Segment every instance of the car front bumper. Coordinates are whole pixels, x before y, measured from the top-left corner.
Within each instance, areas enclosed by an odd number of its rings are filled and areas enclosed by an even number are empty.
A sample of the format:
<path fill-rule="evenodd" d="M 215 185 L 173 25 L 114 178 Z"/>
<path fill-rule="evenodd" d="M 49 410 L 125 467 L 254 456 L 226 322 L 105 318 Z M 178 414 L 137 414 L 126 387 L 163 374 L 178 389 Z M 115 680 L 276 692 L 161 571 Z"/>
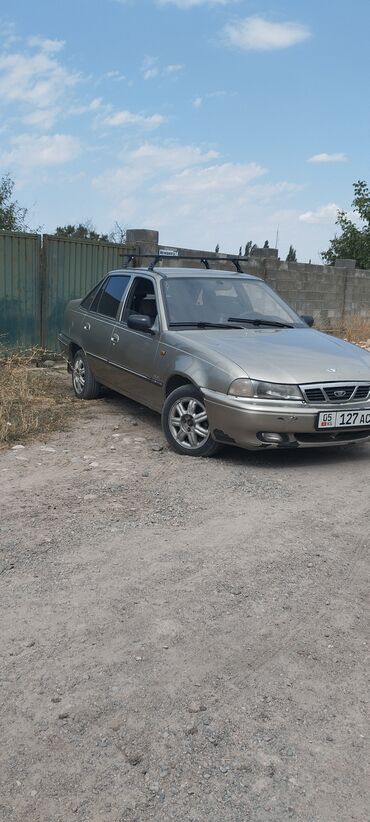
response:
<path fill-rule="evenodd" d="M 322 406 L 309 406 L 304 403 L 252 400 L 234 397 L 205 389 L 201 389 L 205 400 L 211 432 L 215 440 L 249 449 L 268 448 L 289 448 L 337 445 L 370 439 L 370 428 L 345 428 L 319 431 L 316 427 L 319 412 L 330 410 L 342 411 L 344 406 L 332 403 L 328 409 Z M 344 404 L 346 410 L 370 409 L 370 402 Z M 281 440 L 274 443 L 264 441 L 261 434 L 281 434 Z"/>

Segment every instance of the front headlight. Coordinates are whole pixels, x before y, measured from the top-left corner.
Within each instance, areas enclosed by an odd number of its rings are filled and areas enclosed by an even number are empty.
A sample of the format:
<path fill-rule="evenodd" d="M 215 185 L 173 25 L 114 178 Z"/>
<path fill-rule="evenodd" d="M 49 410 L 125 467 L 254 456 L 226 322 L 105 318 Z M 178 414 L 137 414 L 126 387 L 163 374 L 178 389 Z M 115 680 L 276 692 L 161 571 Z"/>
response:
<path fill-rule="evenodd" d="M 278 400 L 289 400 L 302 401 L 302 396 L 298 386 L 292 385 L 279 384 L 247 379 L 237 379 L 229 386 L 228 394 L 233 396 L 245 398 L 254 398 Z"/>

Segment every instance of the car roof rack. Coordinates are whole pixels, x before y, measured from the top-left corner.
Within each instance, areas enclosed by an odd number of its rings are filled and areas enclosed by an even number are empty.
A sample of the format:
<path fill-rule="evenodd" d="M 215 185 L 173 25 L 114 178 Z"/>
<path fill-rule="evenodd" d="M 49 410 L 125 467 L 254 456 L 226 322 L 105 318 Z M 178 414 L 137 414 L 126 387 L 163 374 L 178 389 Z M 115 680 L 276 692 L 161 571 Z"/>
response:
<path fill-rule="evenodd" d="M 244 273 L 240 266 L 240 263 L 237 257 L 220 256 L 211 258 L 201 255 L 179 255 L 178 260 L 191 260 L 193 261 L 199 259 L 206 269 L 210 269 L 210 263 L 215 262 L 229 262 L 234 265 L 238 273 Z M 151 259 L 152 263 L 148 266 L 148 270 L 152 271 L 159 261 L 166 259 L 177 259 L 167 254 L 149 254 L 139 255 L 141 259 Z M 129 255 L 126 267 L 128 267 L 130 263 L 135 257 L 137 255 Z M 119 256 L 128 256 L 123 254 Z"/>

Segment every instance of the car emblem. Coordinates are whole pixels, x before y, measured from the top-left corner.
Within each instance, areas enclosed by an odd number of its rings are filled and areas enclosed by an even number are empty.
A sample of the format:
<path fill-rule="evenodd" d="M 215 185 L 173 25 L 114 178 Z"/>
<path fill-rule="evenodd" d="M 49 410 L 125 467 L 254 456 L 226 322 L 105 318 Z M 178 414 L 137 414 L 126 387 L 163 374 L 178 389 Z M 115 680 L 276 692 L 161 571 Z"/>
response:
<path fill-rule="evenodd" d="M 327 369 L 328 372 L 331 373 L 336 373 L 336 368 L 331 368 Z"/>
<path fill-rule="evenodd" d="M 346 396 L 346 391 L 344 390 L 338 390 L 334 391 L 334 396 L 337 398 L 342 398 Z"/>

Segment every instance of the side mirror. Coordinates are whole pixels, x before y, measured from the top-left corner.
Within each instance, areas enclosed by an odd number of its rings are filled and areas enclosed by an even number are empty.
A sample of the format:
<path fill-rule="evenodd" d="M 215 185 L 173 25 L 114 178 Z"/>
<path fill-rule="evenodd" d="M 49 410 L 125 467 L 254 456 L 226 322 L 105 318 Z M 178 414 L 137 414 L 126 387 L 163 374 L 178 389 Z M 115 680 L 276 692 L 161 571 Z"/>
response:
<path fill-rule="evenodd" d="M 140 314 L 132 314 L 128 316 L 127 323 L 128 327 L 134 330 L 140 331 L 148 333 L 152 333 L 152 319 L 148 315 Z"/>
<path fill-rule="evenodd" d="M 310 327 L 312 327 L 314 324 L 314 320 L 313 316 L 309 315 L 301 315 L 301 319 Z"/>

